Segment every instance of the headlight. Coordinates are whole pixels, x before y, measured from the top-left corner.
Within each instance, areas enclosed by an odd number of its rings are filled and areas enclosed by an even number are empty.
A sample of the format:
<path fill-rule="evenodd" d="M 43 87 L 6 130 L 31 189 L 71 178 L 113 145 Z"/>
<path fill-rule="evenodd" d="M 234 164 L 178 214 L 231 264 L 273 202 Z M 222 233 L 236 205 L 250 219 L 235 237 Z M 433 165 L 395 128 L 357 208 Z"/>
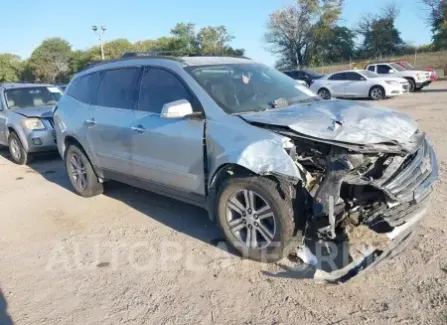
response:
<path fill-rule="evenodd" d="M 44 124 L 42 122 L 39 118 L 28 118 L 22 121 L 24 127 L 30 130 L 44 130 L 45 128 Z"/>
<path fill-rule="evenodd" d="M 400 84 L 396 81 L 384 81 L 388 84 L 393 85 L 398 85 Z"/>

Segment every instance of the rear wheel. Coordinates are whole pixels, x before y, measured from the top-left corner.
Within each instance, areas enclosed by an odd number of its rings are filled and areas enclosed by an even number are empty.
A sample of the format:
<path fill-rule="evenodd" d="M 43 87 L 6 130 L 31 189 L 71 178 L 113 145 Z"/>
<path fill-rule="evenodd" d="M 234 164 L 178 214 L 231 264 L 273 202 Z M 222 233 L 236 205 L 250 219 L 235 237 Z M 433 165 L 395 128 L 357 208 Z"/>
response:
<path fill-rule="evenodd" d="M 258 261 L 269 262 L 277 261 L 288 254 L 288 247 L 292 240 L 295 224 L 291 200 L 288 195 L 280 192 L 278 184 L 270 179 L 259 177 L 248 177 L 246 178 L 232 178 L 225 181 L 220 188 L 217 201 L 218 222 L 230 244 L 245 257 Z"/>
<path fill-rule="evenodd" d="M 321 98 L 327 100 L 332 98 L 331 94 L 329 90 L 325 88 L 323 88 L 318 91 L 318 94 Z"/>
<path fill-rule="evenodd" d="M 84 197 L 92 197 L 103 193 L 103 184 L 100 183 L 87 156 L 83 150 L 76 145 L 70 145 L 67 150 L 65 158 L 66 169 L 71 183 L 78 194 Z"/>
<path fill-rule="evenodd" d="M 24 148 L 18 136 L 15 132 L 11 132 L 8 139 L 9 149 L 11 156 L 12 159 L 16 164 L 23 165 L 27 164 L 29 161 L 29 155 Z"/>
<path fill-rule="evenodd" d="M 380 100 L 384 98 L 385 96 L 385 92 L 383 88 L 379 86 L 375 86 L 371 88 L 370 93 L 369 95 L 372 100 Z"/>

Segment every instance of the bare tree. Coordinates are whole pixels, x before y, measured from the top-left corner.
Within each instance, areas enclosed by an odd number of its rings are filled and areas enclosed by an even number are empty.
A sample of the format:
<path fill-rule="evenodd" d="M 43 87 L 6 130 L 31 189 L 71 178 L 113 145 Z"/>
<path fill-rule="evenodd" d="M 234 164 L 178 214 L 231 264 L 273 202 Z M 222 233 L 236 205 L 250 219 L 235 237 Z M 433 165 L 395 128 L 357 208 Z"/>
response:
<path fill-rule="evenodd" d="M 285 7 L 272 13 L 269 17 L 267 25 L 267 31 L 265 35 L 265 40 L 269 45 L 269 51 L 280 56 L 277 66 L 282 67 L 298 67 L 307 65 L 310 61 L 317 39 L 324 30 L 334 25 L 340 17 L 343 0 L 297 0 L 294 4 Z"/>

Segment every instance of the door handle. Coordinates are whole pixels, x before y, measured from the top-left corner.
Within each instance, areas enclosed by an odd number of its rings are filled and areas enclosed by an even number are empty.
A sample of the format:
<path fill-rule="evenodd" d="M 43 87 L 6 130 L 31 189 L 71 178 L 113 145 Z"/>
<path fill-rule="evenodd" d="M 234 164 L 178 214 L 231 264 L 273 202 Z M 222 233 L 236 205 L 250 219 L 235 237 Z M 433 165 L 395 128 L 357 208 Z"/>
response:
<path fill-rule="evenodd" d="M 96 125 L 97 122 L 96 122 L 94 118 L 93 119 L 89 119 L 85 121 L 89 126 L 93 126 Z"/>
<path fill-rule="evenodd" d="M 138 133 L 142 133 L 146 131 L 146 130 L 143 126 L 139 125 L 136 127 L 131 127 L 131 130 Z"/>

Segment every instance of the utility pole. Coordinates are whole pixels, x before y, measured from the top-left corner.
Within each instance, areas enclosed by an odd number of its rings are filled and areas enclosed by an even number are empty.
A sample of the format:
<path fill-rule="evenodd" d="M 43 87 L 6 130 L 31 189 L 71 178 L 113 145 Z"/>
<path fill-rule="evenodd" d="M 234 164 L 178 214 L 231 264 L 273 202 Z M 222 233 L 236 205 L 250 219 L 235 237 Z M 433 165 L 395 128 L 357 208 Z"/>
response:
<path fill-rule="evenodd" d="M 106 30 L 106 26 L 102 25 L 98 27 L 97 25 L 93 25 L 92 28 L 93 31 L 97 34 L 99 42 L 100 42 L 101 54 L 102 61 L 103 60 L 105 60 L 104 51 L 103 37 L 104 33 Z"/>

